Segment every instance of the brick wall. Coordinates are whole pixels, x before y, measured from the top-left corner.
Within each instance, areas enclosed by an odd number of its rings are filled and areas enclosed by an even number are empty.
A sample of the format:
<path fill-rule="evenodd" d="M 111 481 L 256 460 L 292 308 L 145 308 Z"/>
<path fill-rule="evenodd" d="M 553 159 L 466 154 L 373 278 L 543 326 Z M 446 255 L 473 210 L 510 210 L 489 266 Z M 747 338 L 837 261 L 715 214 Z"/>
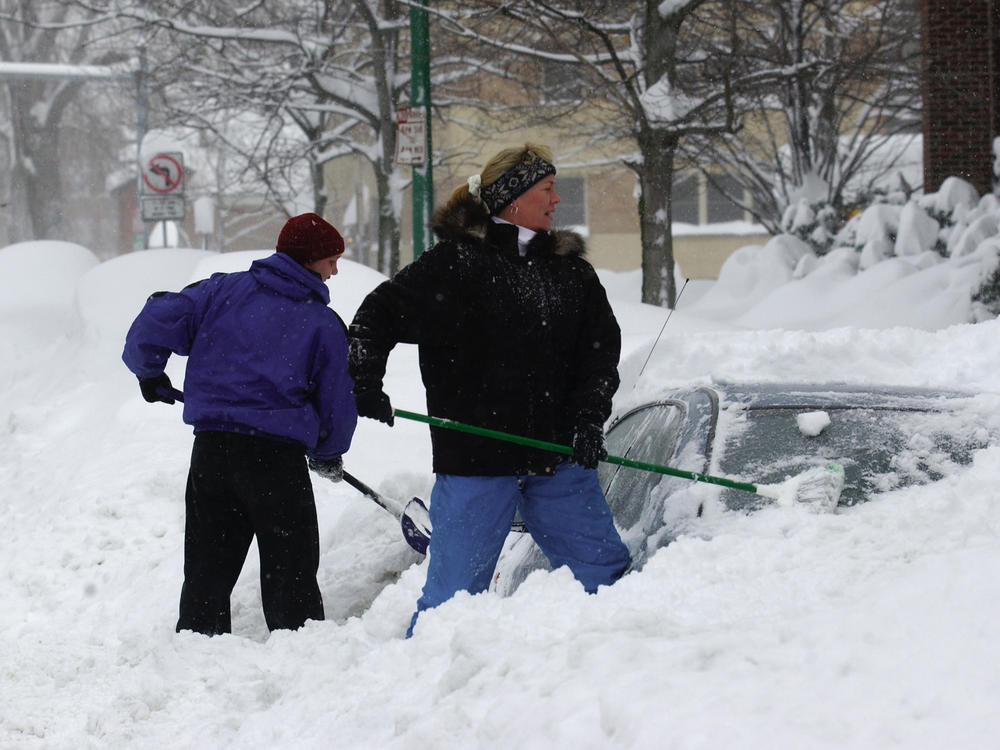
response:
<path fill-rule="evenodd" d="M 992 190 L 992 141 L 995 134 L 1000 133 L 1000 108 L 998 104 L 998 25 L 1000 0 L 920 0 L 923 62 L 923 108 L 924 190 L 934 192 L 946 177 L 954 175 L 968 180 L 983 194 Z"/>

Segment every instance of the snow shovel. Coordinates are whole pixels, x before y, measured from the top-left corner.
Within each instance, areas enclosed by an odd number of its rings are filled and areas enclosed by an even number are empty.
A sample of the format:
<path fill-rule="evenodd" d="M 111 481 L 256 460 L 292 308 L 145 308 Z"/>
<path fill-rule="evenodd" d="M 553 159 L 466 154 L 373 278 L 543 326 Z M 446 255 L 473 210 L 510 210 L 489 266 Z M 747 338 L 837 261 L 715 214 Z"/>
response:
<path fill-rule="evenodd" d="M 422 554 L 426 554 L 431 528 L 428 509 L 421 499 L 414 497 L 405 507 L 394 501 L 383 497 L 348 472 L 343 471 L 343 480 L 397 518 L 400 522 L 404 538 L 411 548 Z M 176 388 L 162 388 L 158 391 L 162 394 L 180 403 L 184 402 L 184 393 Z"/>
<path fill-rule="evenodd" d="M 343 477 L 344 481 L 359 491 L 395 517 L 400 521 L 405 541 L 416 551 L 422 554 L 426 554 L 431 528 L 428 509 L 421 499 L 414 497 L 404 506 L 394 500 L 382 496 L 370 487 L 346 471 L 343 471 Z"/>
<path fill-rule="evenodd" d="M 603 460 L 607 463 L 688 479 L 693 481 L 717 485 L 756 494 L 774 500 L 783 505 L 798 503 L 810 505 L 819 510 L 833 510 L 839 500 L 844 484 L 844 469 L 840 464 L 832 463 L 825 467 L 815 467 L 778 484 L 758 485 L 610 455 Z M 455 420 L 434 417 L 394 408 L 394 416 L 439 427 L 518 444 L 571 456 L 574 450 L 568 446 L 461 423 Z"/>

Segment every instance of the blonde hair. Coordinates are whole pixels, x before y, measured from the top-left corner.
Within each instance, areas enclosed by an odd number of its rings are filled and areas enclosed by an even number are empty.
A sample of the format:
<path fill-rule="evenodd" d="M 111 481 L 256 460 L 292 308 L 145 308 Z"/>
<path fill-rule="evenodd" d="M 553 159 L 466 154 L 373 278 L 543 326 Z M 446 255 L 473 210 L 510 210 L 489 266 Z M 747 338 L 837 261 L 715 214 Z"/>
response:
<path fill-rule="evenodd" d="M 522 147 L 514 147 L 501 150 L 489 160 L 480 173 L 482 186 L 488 186 L 497 180 L 510 168 L 522 161 L 530 159 L 541 159 L 551 164 L 553 160 L 552 150 L 547 146 L 528 142 Z M 472 196 L 467 182 L 454 189 L 445 205 L 443 210 L 450 210 L 458 203 L 468 200 Z"/>

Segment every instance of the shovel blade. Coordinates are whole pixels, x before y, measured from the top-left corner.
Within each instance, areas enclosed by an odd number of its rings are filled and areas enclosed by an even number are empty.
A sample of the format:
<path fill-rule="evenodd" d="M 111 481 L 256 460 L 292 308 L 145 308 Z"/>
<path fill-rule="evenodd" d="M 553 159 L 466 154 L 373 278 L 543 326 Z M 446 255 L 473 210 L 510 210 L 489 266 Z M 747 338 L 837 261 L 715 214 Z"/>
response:
<path fill-rule="evenodd" d="M 414 497 L 405 507 L 400 519 L 401 526 L 405 540 L 413 549 L 422 554 L 426 554 L 431 532 L 431 526 L 428 509 L 421 499 Z"/>

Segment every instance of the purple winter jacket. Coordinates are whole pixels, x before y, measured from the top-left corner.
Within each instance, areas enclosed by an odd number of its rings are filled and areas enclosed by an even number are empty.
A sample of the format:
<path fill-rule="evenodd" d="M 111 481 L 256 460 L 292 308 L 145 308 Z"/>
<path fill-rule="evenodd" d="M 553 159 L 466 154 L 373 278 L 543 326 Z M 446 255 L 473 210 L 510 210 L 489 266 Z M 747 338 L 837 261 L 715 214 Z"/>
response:
<path fill-rule="evenodd" d="M 128 332 L 122 358 L 128 368 L 139 377 L 154 377 L 162 372 L 171 353 L 188 356 L 184 385 L 184 419 L 196 432 L 208 430 L 253 434 L 301 443 L 309 456 L 325 461 L 348 451 L 358 418 L 352 392 L 353 382 L 347 370 L 346 329 L 340 317 L 328 306 L 330 298 L 326 283 L 285 254 L 277 253 L 253 263 L 248 271 L 213 275 L 176 293 L 158 292 L 149 298 Z"/>

